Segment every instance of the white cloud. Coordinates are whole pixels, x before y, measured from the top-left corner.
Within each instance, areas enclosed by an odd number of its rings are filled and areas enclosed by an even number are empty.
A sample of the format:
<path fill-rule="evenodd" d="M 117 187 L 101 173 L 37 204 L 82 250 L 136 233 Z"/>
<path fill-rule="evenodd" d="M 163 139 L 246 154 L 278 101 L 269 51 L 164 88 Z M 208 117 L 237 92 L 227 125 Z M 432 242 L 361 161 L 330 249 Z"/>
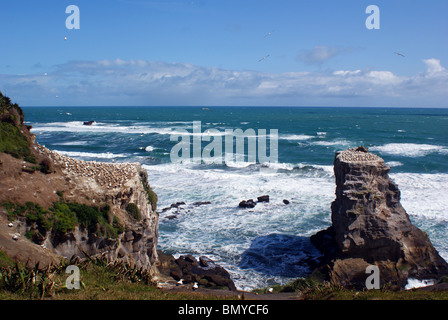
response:
<path fill-rule="evenodd" d="M 271 73 L 252 71 L 238 71 L 209 67 L 203 67 L 186 63 L 172 63 L 138 60 L 128 60 L 116 59 L 96 61 L 74 61 L 55 66 L 53 72 L 49 72 L 46 76 L 40 74 L 20 75 L 0 75 L 0 89 L 15 101 L 28 105 L 310 105 L 381 106 L 425 106 L 448 107 L 448 72 L 436 58 L 423 60 L 428 69 L 413 76 L 399 76 L 388 70 L 343 70 L 323 72 L 299 72 Z"/>
<path fill-rule="evenodd" d="M 426 59 L 422 61 L 427 65 L 428 71 L 428 73 L 432 75 L 438 73 L 442 73 L 448 71 L 443 67 L 441 65 L 440 60 L 432 58 L 433 59 Z"/>

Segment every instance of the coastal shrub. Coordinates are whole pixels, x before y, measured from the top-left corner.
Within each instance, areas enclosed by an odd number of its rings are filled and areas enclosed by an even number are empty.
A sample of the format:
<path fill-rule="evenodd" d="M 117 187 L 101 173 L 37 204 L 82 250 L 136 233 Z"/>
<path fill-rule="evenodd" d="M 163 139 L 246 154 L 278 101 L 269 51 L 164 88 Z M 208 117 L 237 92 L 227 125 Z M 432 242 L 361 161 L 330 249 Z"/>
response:
<path fill-rule="evenodd" d="M 142 219 L 142 216 L 140 211 L 138 207 L 135 203 L 129 203 L 126 208 L 127 213 L 136 220 L 139 221 Z"/>
<path fill-rule="evenodd" d="M 38 226 L 38 229 L 43 232 L 50 231 L 53 226 L 53 225 L 52 221 L 48 218 L 49 216 L 49 212 L 39 205 L 31 202 L 26 202 L 28 203 L 25 203 L 26 212 L 27 212 L 25 216 L 26 217 L 28 222 L 36 222 Z"/>
<path fill-rule="evenodd" d="M 80 225 L 91 233 L 95 233 L 101 237 L 117 238 L 119 234 L 124 233 L 124 226 L 120 224 L 119 220 L 111 212 L 110 205 L 107 204 L 100 208 L 72 202 L 64 202 L 62 199 L 62 192 L 58 194 L 61 198 L 60 202 L 56 202 L 47 211 L 41 206 L 32 202 L 27 202 L 23 205 L 10 202 L 4 202 L 0 204 L 8 213 L 9 220 L 13 220 L 19 217 L 24 217 L 29 225 L 33 224 L 37 224 L 37 229 L 29 233 L 30 236 L 35 232 L 45 234 L 49 231 L 65 233 L 74 230 L 76 226 Z"/>
<path fill-rule="evenodd" d="M 71 211 L 68 205 L 64 203 L 55 203 L 53 207 L 50 209 L 53 213 L 53 230 L 56 232 L 66 233 L 66 232 L 74 230 L 78 222 L 77 217 L 75 212 Z"/>
<path fill-rule="evenodd" d="M 34 155 L 32 155 L 29 148 L 29 144 L 25 136 L 20 132 L 19 128 L 10 123 L 6 122 L 0 122 L 0 152 L 8 153 L 9 154 L 16 158 L 22 159 L 22 158 L 29 162 L 34 163 L 36 162 Z"/>
<path fill-rule="evenodd" d="M 151 207 L 154 212 L 156 212 L 157 208 L 157 203 L 158 199 L 157 194 L 148 187 L 143 179 L 141 179 L 142 184 L 145 191 L 147 195 L 149 205 L 150 203 L 151 205 Z"/>
<path fill-rule="evenodd" d="M 80 225 L 85 228 L 90 232 L 96 232 L 96 226 L 99 220 L 101 214 L 97 208 L 82 204 L 76 203 L 67 203 L 68 209 L 74 212 Z"/>

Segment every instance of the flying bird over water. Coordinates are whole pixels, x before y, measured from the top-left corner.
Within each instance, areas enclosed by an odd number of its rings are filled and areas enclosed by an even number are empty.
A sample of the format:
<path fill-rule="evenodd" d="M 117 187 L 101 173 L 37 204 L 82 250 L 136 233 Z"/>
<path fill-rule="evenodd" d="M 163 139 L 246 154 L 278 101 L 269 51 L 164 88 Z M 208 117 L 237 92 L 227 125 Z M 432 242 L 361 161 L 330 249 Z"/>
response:
<path fill-rule="evenodd" d="M 262 58 L 257 61 L 260 62 L 267 59 L 267 58 L 271 56 L 269 54 L 267 55 Z"/>
<path fill-rule="evenodd" d="M 400 56 L 405 57 L 403 54 L 396 52 L 394 52 L 395 54 Z"/>

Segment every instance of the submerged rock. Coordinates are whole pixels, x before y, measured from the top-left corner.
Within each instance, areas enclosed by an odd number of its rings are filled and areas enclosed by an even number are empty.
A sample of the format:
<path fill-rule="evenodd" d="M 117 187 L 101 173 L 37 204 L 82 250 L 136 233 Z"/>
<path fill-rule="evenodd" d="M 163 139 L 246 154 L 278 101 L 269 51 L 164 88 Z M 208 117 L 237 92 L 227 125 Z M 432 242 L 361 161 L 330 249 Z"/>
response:
<path fill-rule="evenodd" d="M 339 152 L 335 155 L 334 170 L 336 182 L 336 197 L 331 206 L 331 212 L 332 226 L 311 237 L 311 241 L 323 254 L 322 265 L 319 270 L 326 275 L 328 280 L 345 287 L 349 287 L 361 289 L 365 287 L 367 265 L 375 265 L 379 268 L 381 285 L 388 283 L 404 289 L 408 278 L 425 279 L 439 279 L 444 275 L 448 274 L 448 265 L 438 253 L 431 243 L 426 233 L 422 231 L 412 224 L 408 215 L 400 203 L 400 192 L 397 185 L 388 175 L 390 169 L 380 157 L 370 153 L 366 150 L 357 148 Z"/>

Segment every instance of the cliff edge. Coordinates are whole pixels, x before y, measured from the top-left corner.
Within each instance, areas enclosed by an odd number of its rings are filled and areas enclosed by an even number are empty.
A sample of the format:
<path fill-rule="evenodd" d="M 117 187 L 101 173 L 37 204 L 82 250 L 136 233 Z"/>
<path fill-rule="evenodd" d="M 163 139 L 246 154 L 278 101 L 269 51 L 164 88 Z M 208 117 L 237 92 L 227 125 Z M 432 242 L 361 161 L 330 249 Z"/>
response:
<path fill-rule="evenodd" d="M 323 254 L 322 265 L 319 269 L 329 281 L 344 287 L 361 289 L 366 287 L 366 268 L 370 265 L 375 265 L 379 268 L 381 285 L 390 284 L 399 288 L 403 288 L 410 277 L 421 280 L 428 279 L 439 279 L 444 275 L 448 275 L 448 265 L 432 245 L 426 233 L 422 231 L 412 224 L 408 215 L 400 203 L 400 192 L 397 185 L 388 175 L 390 169 L 381 157 L 371 153 L 364 147 L 359 147 L 336 153 L 334 161 L 334 171 L 336 183 L 336 197 L 331 206 L 331 215 L 332 225 L 327 229 L 319 232 L 310 238 L 312 242 Z"/>
<path fill-rule="evenodd" d="M 24 125 L 24 114 L 20 107 L 0 93 L 0 220 L 2 224 L 0 231 L 0 251 L 4 251 L 7 255 L 32 266 L 38 262 L 43 267 L 62 258 L 81 257 L 97 255 L 105 255 L 111 259 L 122 259 L 140 268 L 152 270 L 157 261 L 158 217 L 156 211 L 157 197 L 150 187 L 146 171 L 137 163 L 107 163 L 72 159 L 51 151 L 35 142 L 35 137 L 30 131 L 31 127 Z"/>

